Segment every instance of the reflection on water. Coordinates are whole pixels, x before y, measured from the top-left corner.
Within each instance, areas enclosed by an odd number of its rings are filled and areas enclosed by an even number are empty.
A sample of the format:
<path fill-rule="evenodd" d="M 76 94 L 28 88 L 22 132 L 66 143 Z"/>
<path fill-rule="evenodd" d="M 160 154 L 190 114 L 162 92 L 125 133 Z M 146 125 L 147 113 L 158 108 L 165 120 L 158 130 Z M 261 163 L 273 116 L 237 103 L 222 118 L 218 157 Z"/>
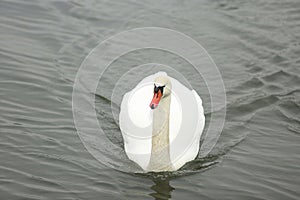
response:
<path fill-rule="evenodd" d="M 162 179 L 156 178 L 158 179 L 153 179 L 154 185 L 151 186 L 151 189 L 155 192 L 148 194 L 153 197 L 154 197 L 155 200 L 166 200 L 171 199 L 171 194 L 173 190 L 176 190 L 170 184 L 170 180 L 168 179 Z"/>

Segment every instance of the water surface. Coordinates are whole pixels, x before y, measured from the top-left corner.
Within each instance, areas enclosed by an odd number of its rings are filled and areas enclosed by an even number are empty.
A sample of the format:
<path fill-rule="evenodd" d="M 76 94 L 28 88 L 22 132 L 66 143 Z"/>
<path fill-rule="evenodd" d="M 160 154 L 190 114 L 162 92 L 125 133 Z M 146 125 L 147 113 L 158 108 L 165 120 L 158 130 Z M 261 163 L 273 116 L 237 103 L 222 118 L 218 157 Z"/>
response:
<path fill-rule="evenodd" d="M 300 2 L 296 0 L 282 1 L 277 0 L 240 2 L 232 0 L 225 1 L 95 1 L 63 0 L 57 1 L 19 0 L 0 1 L 0 132 L 0 193 L 1 199 L 202 199 L 299 199 L 300 173 L 300 122 L 299 118 L 300 108 L 300 57 Z M 74 125 L 72 111 L 72 88 L 77 70 L 88 53 L 101 41 L 119 32 L 145 26 L 153 26 L 169 28 L 185 33 L 203 45 L 215 61 L 221 73 L 226 87 L 227 103 L 227 114 L 224 129 L 215 148 L 209 156 L 188 164 L 179 172 L 168 174 L 146 174 L 124 173 L 108 167 L 94 159 L 86 150 L 79 138 Z M 154 50 L 146 50 L 128 54 L 113 63 L 104 80 L 108 88 L 114 84 L 110 75 L 118 73 L 113 66 L 128 66 L 152 62 L 181 66 L 183 72 L 188 64 L 171 54 Z M 98 119 L 104 122 L 109 138 L 114 144 L 122 146 L 122 139 L 118 128 L 112 119 L 99 111 Z M 192 73 L 188 71 L 185 76 L 204 96 L 205 108 L 209 108 L 209 101 Z M 105 91 L 100 86 L 96 98 L 96 105 L 111 106 L 105 97 Z"/>

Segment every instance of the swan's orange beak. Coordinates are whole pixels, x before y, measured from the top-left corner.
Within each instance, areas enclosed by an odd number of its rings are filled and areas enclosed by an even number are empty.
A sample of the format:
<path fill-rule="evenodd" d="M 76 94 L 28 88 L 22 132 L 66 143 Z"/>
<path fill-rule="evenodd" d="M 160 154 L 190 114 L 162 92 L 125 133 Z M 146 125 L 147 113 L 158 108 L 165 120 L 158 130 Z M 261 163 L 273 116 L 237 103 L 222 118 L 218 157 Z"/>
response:
<path fill-rule="evenodd" d="M 153 98 L 149 106 L 150 106 L 151 109 L 155 109 L 158 105 L 161 99 L 162 95 L 162 94 L 161 90 L 156 91 L 158 92 L 154 92 Z"/>

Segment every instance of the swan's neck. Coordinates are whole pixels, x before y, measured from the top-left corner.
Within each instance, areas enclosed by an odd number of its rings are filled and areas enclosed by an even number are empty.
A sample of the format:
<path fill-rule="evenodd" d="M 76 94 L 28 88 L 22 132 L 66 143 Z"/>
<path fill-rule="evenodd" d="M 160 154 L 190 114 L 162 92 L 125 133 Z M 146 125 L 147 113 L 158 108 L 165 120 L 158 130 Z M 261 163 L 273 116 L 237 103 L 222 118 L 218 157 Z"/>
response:
<path fill-rule="evenodd" d="M 169 117 L 170 109 L 171 95 L 169 95 L 161 100 L 158 107 L 154 110 L 153 115 L 153 119 L 152 142 L 152 147 L 150 161 L 148 165 L 148 170 L 151 171 L 171 171 L 173 168 L 170 158 L 169 137 Z"/>

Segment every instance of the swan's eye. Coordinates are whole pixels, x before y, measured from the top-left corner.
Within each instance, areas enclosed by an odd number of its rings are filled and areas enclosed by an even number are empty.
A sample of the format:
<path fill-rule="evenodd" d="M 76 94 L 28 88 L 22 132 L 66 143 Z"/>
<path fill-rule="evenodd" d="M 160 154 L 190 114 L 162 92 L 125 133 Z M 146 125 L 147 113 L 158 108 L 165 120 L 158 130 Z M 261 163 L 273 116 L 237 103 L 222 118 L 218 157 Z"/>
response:
<path fill-rule="evenodd" d="M 163 90 L 165 86 L 156 86 L 154 83 L 154 93 L 157 94 L 158 94 L 159 90 L 161 93 L 162 96 L 163 94 Z"/>
<path fill-rule="evenodd" d="M 159 90 L 159 86 L 158 88 L 155 84 L 154 89 L 154 93 L 157 93 Z"/>
<path fill-rule="evenodd" d="M 162 96 L 163 94 L 163 92 L 164 86 L 160 86 L 162 87 L 158 87 L 161 92 Z"/>

